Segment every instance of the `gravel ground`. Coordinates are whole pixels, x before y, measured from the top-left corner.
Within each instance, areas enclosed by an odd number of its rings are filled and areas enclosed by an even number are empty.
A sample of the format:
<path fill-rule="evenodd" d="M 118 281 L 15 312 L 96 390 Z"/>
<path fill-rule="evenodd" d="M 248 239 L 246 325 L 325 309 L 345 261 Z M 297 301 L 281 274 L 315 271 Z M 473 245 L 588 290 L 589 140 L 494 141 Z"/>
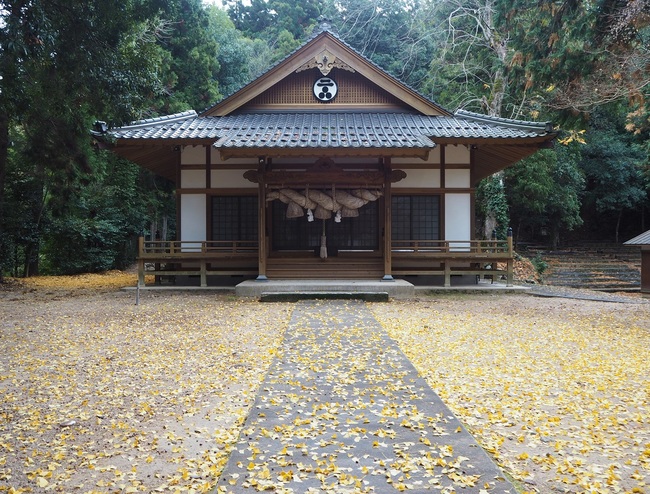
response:
<path fill-rule="evenodd" d="M 133 293 L 120 291 L 119 286 L 133 286 L 133 280 L 113 275 L 31 280 L 28 284 L 9 283 L 0 289 L 0 492 L 126 493 L 131 492 L 209 492 L 215 484 L 258 388 L 281 342 L 293 304 L 263 304 L 226 295 L 187 293 L 143 293 L 136 307 Z M 522 492 L 648 492 L 650 488 L 650 362 L 650 304 L 638 297 L 555 290 L 554 297 L 537 297 L 525 294 L 450 294 L 370 305 L 375 315 L 430 384 L 495 459 L 518 481 Z M 593 300 L 604 296 L 619 299 L 615 303 Z"/>

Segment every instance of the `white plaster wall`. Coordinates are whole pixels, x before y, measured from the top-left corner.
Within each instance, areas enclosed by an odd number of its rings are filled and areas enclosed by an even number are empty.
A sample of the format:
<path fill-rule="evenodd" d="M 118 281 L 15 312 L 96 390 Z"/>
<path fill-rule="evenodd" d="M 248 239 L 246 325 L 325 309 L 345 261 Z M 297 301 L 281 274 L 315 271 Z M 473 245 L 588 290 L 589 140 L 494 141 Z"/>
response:
<path fill-rule="evenodd" d="M 470 170 L 458 169 L 449 169 L 445 171 L 445 188 L 470 188 Z"/>
<path fill-rule="evenodd" d="M 231 166 L 237 165 L 238 166 L 243 166 L 252 169 L 257 169 L 258 165 L 258 161 L 257 158 L 229 158 L 225 160 L 221 158 L 221 154 L 219 150 L 213 148 L 211 155 L 211 161 L 212 165 L 221 165 L 223 164 Z M 201 163 L 205 163 L 205 158 L 204 158 Z"/>
<path fill-rule="evenodd" d="M 418 165 L 427 164 L 440 164 L 440 147 L 438 146 L 429 151 L 428 155 L 426 160 L 421 159 L 407 158 L 393 157 L 391 160 L 391 164 L 394 169 L 400 166 L 418 164 Z"/>
<path fill-rule="evenodd" d="M 206 196 L 203 194 L 182 194 L 180 199 L 181 205 L 181 241 L 202 241 L 207 240 L 206 225 Z"/>
<path fill-rule="evenodd" d="M 205 179 L 206 175 L 205 171 L 201 170 L 181 170 L 181 188 L 205 188 L 206 186 Z"/>
<path fill-rule="evenodd" d="M 422 169 L 412 169 L 410 170 L 404 170 L 407 174 L 406 178 L 392 185 L 392 188 L 396 189 L 405 188 L 440 188 L 440 170 L 436 169 L 432 170 Z"/>
<path fill-rule="evenodd" d="M 211 188 L 252 188 L 257 189 L 257 184 L 252 183 L 243 177 L 245 170 L 213 170 L 211 173 Z"/>
<path fill-rule="evenodd" d="M 471 240 L 471 197 L 469 193 L 448 193 L 444 195 L 445 201 L 445 239 L 450 241 L 461 240 Z M 457 247 L 453 250 L 463 250 L 467 248 L 467 244 L 460 243 L 451 245 Z"/>
<path fill-rule="evenodd" d="M 181 165 L 186 164 L 205 164 L 206 160 L 206 152 L 204 146 L 183 146 L 181 153 Z"/>
<path fill-rule="evenodd" d="M 445 149 L 445 164 L 470 164 L 470 152 L 467 146 L 463 145 L 447 145 Z"/>

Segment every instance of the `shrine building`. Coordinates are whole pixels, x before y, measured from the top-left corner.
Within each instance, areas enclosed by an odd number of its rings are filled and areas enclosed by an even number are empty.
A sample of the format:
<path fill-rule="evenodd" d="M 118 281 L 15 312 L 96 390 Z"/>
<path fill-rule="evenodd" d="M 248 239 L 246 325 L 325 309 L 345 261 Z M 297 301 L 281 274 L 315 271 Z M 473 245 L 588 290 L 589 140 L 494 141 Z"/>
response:
<path fill-rule="evenodd" d="M 95 133 L 96 138 L 117 154 L 176 183 L 177 239 L 140 240 L 140 285 L 147 274 L 195 277 L 204 286 L 221 277 L 264 280 L 295 279 L 367 279 L 389 281 L 399 278 L 439 275 L 441 284 L 450 285 L 452 276 L 479 276 L 495 271 L 512 285 L 512 239 L 475 239 L 475 190 L 479 181 L 550 145 L 557 135 L 551 124 L 498 118 L 461 110 L 449 111 L 382 70 L 325 27 L 281 62 L 227 98 L 200 113 L 192 111 L 139 121 L 126 126 Z"/>

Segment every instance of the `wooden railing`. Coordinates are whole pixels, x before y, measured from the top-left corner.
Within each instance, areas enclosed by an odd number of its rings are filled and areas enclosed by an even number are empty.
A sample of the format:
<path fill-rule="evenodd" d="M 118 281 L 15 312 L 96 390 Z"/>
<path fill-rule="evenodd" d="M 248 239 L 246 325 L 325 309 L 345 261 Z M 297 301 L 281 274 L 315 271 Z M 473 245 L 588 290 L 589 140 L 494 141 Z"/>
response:
<path fill-rule="evenodd" d="M 200 286 L 207 286 L 207 275 L 257 274 L 258 241 L 174 241 L 146 240 L 140 236 L 139 240 L 138 271 L 138 285 L 145 286 L 145 275 L 154 275 L 158 278 L 162 276 L 190 275 L 200 275 Z"/>
<path fill-rule="evenodd" d="M 145 240 L 141 237 L 139 240 L 139 253 L 140 257 L 154 257 L 158 258 L 161 256 L 172 258 L 186 258 L 194 255 L 199 256 L 217 254 L 235 255 L 238 254 L 256 254 L 258 249 L 258 241 L 252 241 L 175 241 Z"/>
<path fill-rule="evenodd" d="M 439 255 L 445 257 L 455 256 L 460 257 L 496 257 L 501 258 L 509 256 L 513 256 L 513 249 L 512 236 L 505 240 L 460 240 L 456 241 L 452 240 L 392 240 L 392 252 L 406 253 Z"/>
<path fill-rule="evenodd" d="M 506 240 L 463 240 L 459 241 L 447 240 L 393 240 L 391 244 L 392 270 L 394 275 L 423 275 L 440 274 L 444 275 L 444 286 L 451 286 L 451 275 L 474 275 L 482 277 L 488 277 L 493 280 L 498 276 L 502 276 L 506 278 L 508 286 L 512 286 L 514 275 L 514 254 L 512 238 L 510 235 Z M 499 269 L 499 264 L 505 264 L 505 269 Z"/>
<path fill-rule="evenodd" d="M 498 276 L 506 277 L 508 285 L 513 284 L 513 267 L 514 255 L 512 238 L 508 236 L 507 240 L 473 240 L 469 241 L 435 240 L 393 240 L 391 244 L 392 274 L 398 275 L 422 275 L 443 274 L 445 286 L 451 286 L 451 276 L 465 274 L 490 277 L 493 281 Z M 158 281 L 165 276 L 188 275 L 200 276 L 200 286 L 207 286 L 207 275 L 258 275 L 258 241 L 174 241 L 146 240 L 139 238 L 138 285 L 145 286 L 145 275 L 154 275 Z M 505 264 L 506 269 L 499 269 L 499 264 Z"/>

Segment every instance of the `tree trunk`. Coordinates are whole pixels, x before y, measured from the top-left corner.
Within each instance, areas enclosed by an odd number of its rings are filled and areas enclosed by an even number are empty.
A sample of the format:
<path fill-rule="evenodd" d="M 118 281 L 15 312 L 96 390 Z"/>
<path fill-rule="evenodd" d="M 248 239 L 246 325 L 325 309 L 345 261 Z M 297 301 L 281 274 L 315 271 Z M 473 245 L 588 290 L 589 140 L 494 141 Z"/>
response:
<path fill-rule="evenodd" d="M 619 242 L 619 230 L 623 212 L 622 208 L 619 212 L 617 219 L 616 225 L 615 236 L 615 243 L 618 244 Z"/>
<path fill-rule="evenodd" d="M 556 226 L 555 225 L 552 229 L 552 236 L 551 240 L 552 248 L 553 250 L 557 250 L 559 246 L 560 240 L 560 229 Z"/>
<path fill-rule="evenodd" d="M 646 231 L 645 224 L 645 212 L 646 208 L 644 204 L 641 209 L 641 232 L 645 232 Z"/>
<path fill-rule="evenodd" d="M 3 112 L 0 115 L 0 284 L 4 281 L 3 274 L 6 262 L 9 258 L 8 245 L 6 245 L 3 220 L 5 218 L 4 209 L 5 185 L 8 156 L 9 138 L 9 119 L 7 114 Z"/>
<path fill-rule="evenodd" d="M 36 235 L 35 240 L 28 243 L 25 249 L 25 260 L 24 277 L 37 276 L 40 274 L 40 263 L 39 265 L 43 217 L 44 216 L 46 197 L 46 191 L 45 178 L 46 176 L 44 163 L 40 162 L 35 165 L 35 176 L 38 181 L 38 185 L 35 189 L 35 195 L 32 199 L 32 219 Z"/>

